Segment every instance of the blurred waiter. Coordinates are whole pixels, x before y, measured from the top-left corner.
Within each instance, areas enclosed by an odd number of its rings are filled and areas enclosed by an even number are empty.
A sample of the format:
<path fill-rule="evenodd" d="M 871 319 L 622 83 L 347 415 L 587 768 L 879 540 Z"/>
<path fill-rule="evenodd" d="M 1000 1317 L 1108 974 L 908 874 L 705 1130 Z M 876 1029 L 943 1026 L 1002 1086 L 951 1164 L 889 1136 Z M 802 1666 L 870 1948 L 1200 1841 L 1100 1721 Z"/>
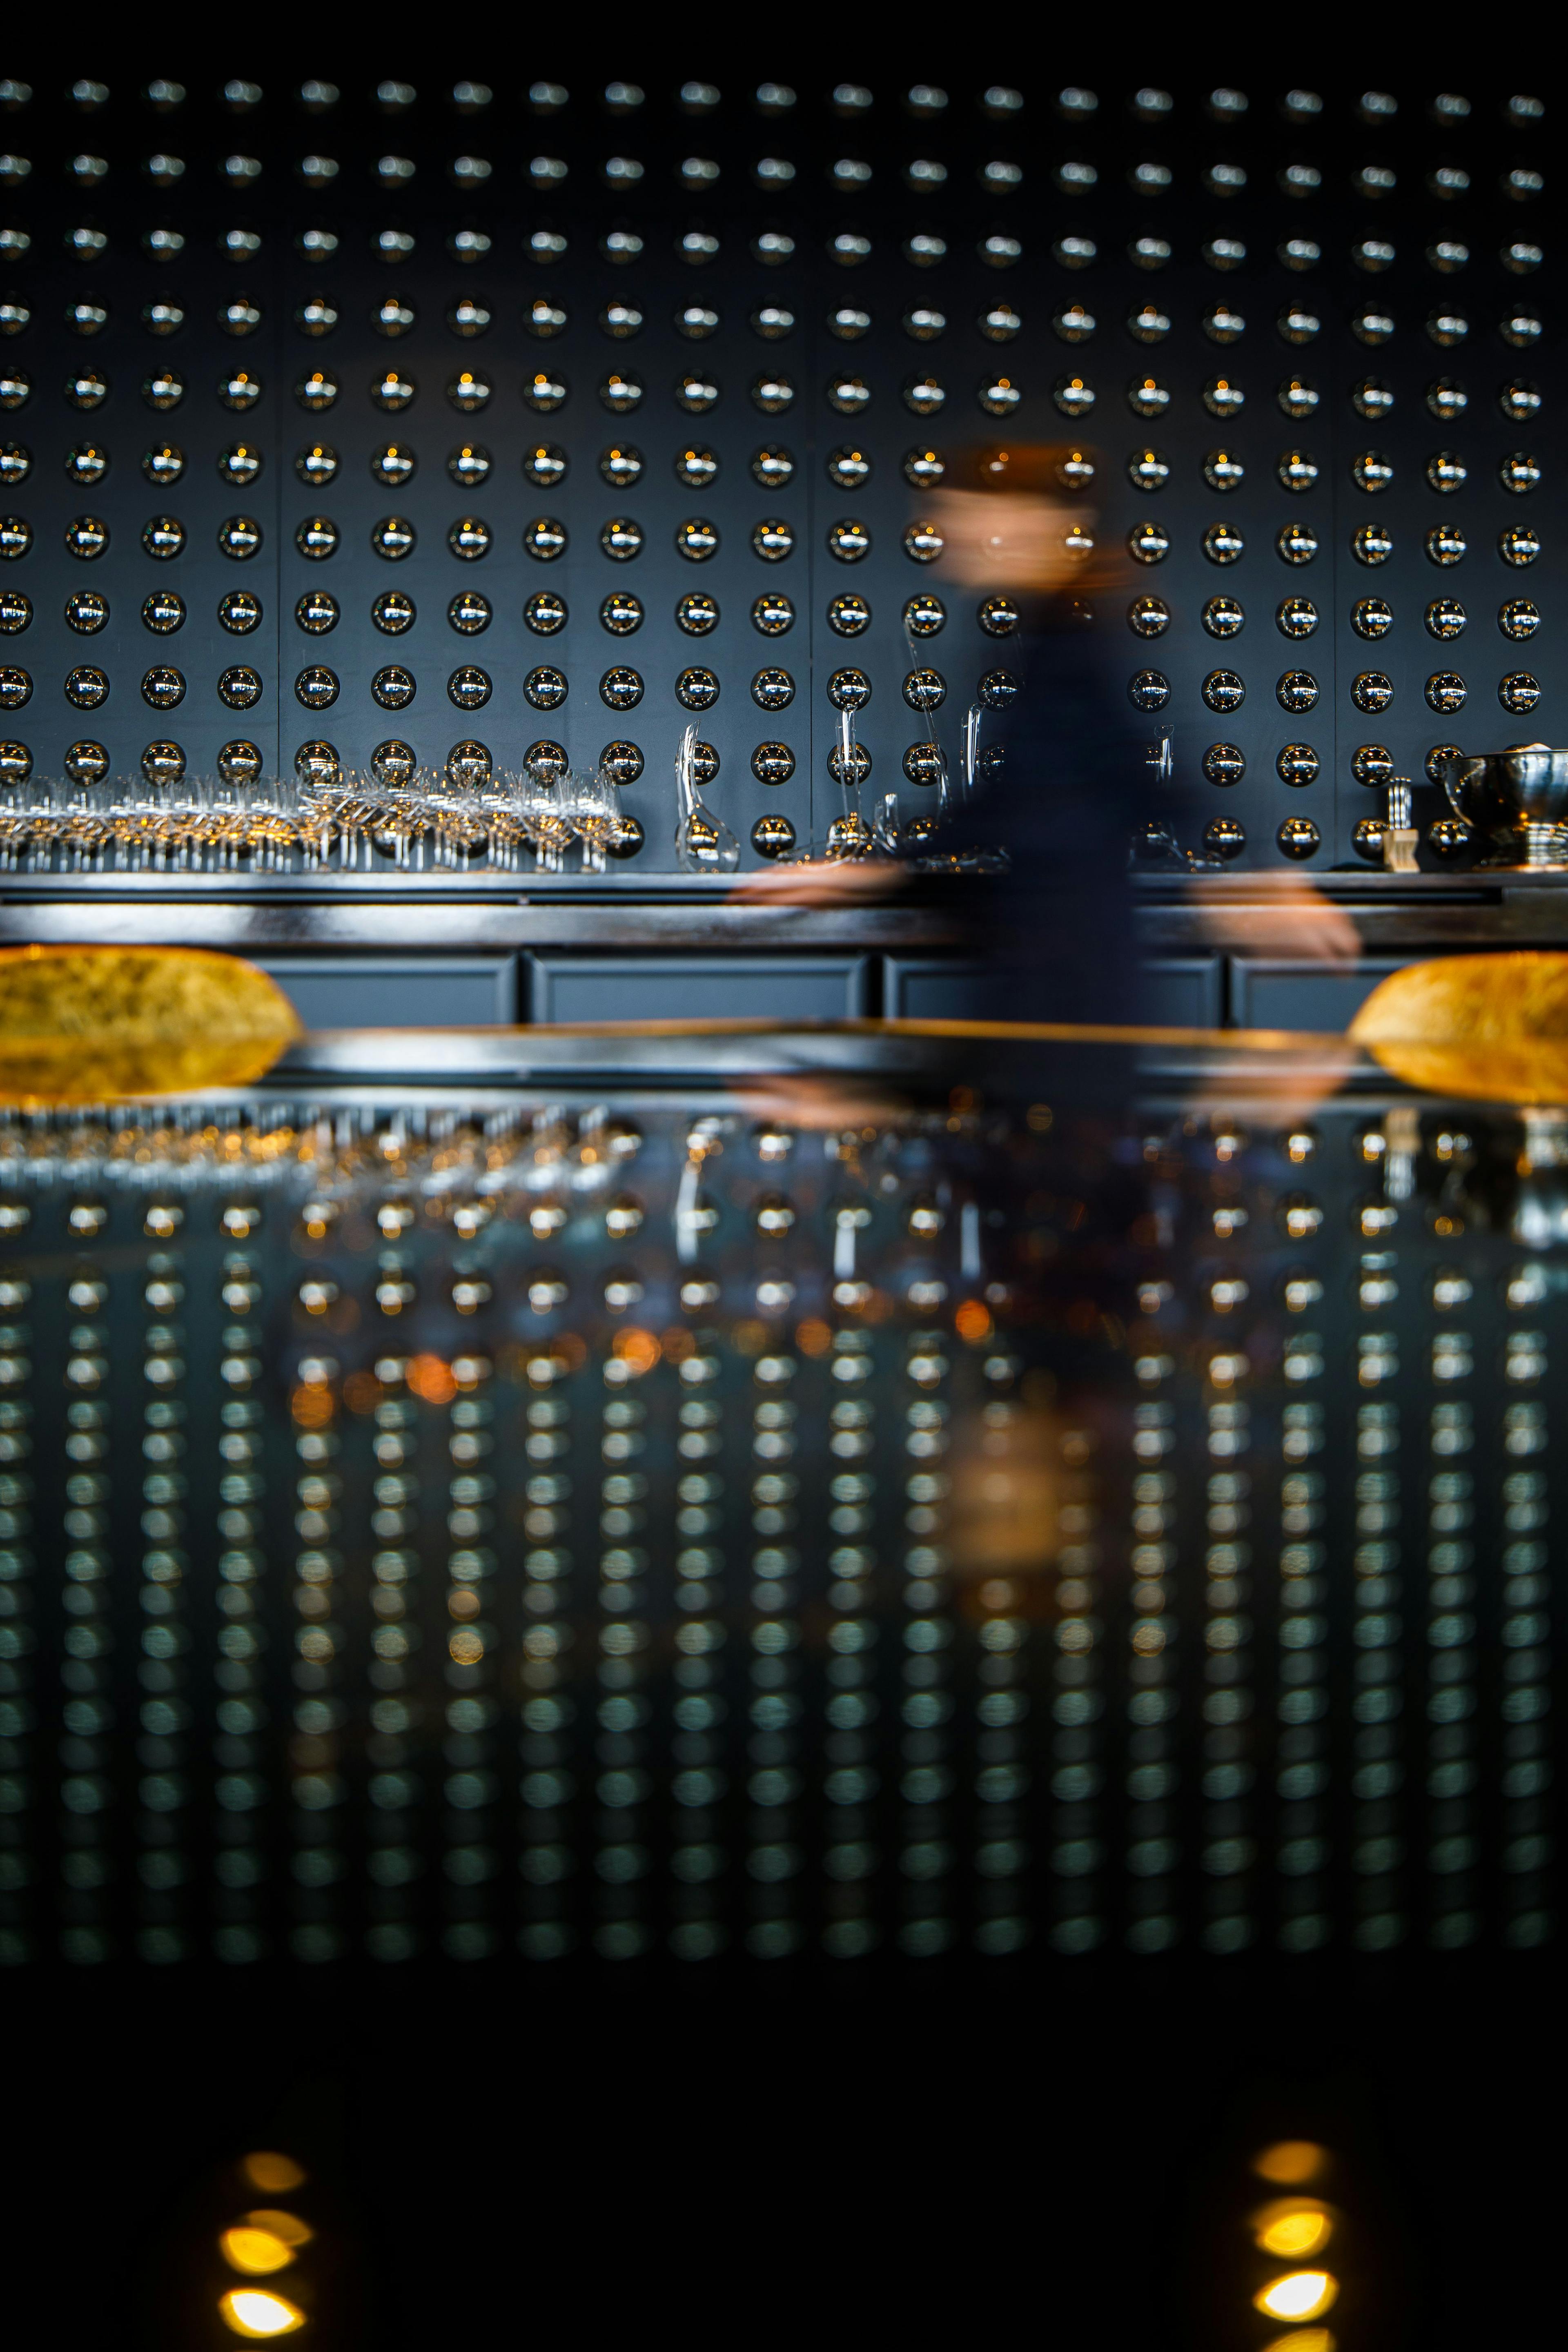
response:
<path fill-rule="evenodd" d="M 1001 711 L 983 714 L 981 771 L 972 795 L 962 798 L 962 757 L 948 745 L 954 809 L 928 850 L 992 868 L 943 877 L 942 900 L 960 911 L 978 969 L 952 992 L 953 1015 L 984 1020 L 1115 1024 L 1162 1020 L 1158 979 L 1142 969 L 1135 943 L 1131 847 L 1151 824 L 1187 841 L 1201 821 L 1187 792 L 1158 778 L 1149 720 L 1138 719 L 1128 700 L 1114 604 L 1126 581 L 1094 548 L 1094 515 L 1069 486 L 1084 454 L 1063 446 L 993 444 L 949 454 L 942 488 L 923 504 L 945 541 L 940 572 L 957 589 L 1009 599 L 1019 616 L 1004 661 L 1018 689 Z M 788 866 L 747 880 L 736 896 L 753 901 L 843 907 L 869 901 L 920 879 L 893 860 Z M 1357 952 L 1354 929 L 1297 874 L 1253 877 L 1272 902 L 1279 953 L 1339 959 Z M 1225 944 L 1224 899 L 1205 903 L 1205 929 L 1214 945 Z"/>

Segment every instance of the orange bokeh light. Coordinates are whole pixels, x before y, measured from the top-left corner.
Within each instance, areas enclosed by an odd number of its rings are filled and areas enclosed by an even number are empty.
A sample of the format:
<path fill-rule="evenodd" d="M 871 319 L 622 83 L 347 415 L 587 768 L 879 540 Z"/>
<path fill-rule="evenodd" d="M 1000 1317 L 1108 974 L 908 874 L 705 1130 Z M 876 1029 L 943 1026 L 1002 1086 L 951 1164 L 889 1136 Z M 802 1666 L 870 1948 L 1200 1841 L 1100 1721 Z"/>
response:
<path fill-rule="evenodd" d="M 956 1310 L 954 1319 L 955 1328 L 960 1338 L 973 1345 L 989 1336 L 993 1328 L 993 1319 L 988 1308 L 978 1299 L 970 1299 L 963 1302 Z"/>
<path fill-rule="evenodd" d="M 652 1332 L 632 1325 L 617 1330 L 612 1342 L 614 1357 L 625 1363 L 635 1376 L 640 1376 L 651 1369 L 659 1360 L 662 1351 L 659 1340 Z"/>
<path fill-rule="evenodd" d="M 435 1405 L 443 1405 L 449 1402 L 457 1393 L 458 1384 L 450 1366 L 446 1360 L 432 1353 L 422 1353 L 410 1360 L 406 1375 L 407 1386 L 420 1401 Z"/>

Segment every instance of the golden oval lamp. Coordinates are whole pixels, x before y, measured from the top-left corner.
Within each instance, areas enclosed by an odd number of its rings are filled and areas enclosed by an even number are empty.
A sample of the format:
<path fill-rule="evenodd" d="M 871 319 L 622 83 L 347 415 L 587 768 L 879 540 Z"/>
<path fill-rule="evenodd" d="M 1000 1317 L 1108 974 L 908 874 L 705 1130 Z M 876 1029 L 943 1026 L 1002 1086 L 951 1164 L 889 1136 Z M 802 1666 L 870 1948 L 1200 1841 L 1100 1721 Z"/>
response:
<path fill-rule="evenodd" d="M 240 2170 L 253 2188 L 275 2194 L 289 2192 L 305 2184 L 309 2175 L 293 2158 L 276 2150 L 258 2150 L 248 2154 L 240 2160 Z"/>
<path fill-rule="evenodd" d="M 1354 1016 L 1348 1034 L 1394 1076 L 1422 1091 L 1522 1105 L 1568 1105 L 1568 953 L 1549 950 L 1447 957 L 1408 967 L 1382 982 Z"/>
<path fill-rule="evenodd" d="M 1333 2233 L 1333 2220 L 1325 2207 L 1314 2201 L 1303 2200 L 1279 2200 L 1253 2216 L 1254 2241 L 1261 2250 L 1284 2259 L 1302 2260 L 1321 2252 Z"/>
<path fill-rule="evenodd" d="M 1281 2274 L 1254 2295 L 1255 2306 L 1273 2319 L 1292 2322 L 1315 2320 L 1329 2310 L 1338 2297 L 1338 2282 L 1330 2273 L 1315 2270 L 1299 2270 Z"/>
<path fill-rule="evenodd" d="M 244 960 L 203 950 L 143 948 L 28 948 L 0 950 L 0 1101 L 26 1108 L 96 1103 L 256 1083 L 301 1032 L 291 1003 L 268 975 Z"/>
<path fill-rule="evenodd" d="M 241 2287 L 228 2291 L 220 2300 L 218 2309 L 226 2324 L 235 2335 L 252 2340 L 264 2340 L 293 2333 L 304 2325 L 305 2315 L 297 2305 L 269 2289 Z"/>
<path fill-rule="evenodd" d="M 293 2215 L 277 2209 L 252 2210 L 221 2234 L 219 2247 L 231 2268 L 250 2275 L 266 2275 L 292 2264 L 298 2249 L 310 2242 L 313 2234 L 309 2226 Z"/>
<path fill-rule="evenodd" d="M 1300 2188 L 1320 2177 L 1330 2163 L 1329 2152 L 1318 2143 L 1301 2140 L 1288 2140 L 1270 2144 L 1254 2158 L 1252 2168 L 1261 2177 L 1281 2187 Z"/>

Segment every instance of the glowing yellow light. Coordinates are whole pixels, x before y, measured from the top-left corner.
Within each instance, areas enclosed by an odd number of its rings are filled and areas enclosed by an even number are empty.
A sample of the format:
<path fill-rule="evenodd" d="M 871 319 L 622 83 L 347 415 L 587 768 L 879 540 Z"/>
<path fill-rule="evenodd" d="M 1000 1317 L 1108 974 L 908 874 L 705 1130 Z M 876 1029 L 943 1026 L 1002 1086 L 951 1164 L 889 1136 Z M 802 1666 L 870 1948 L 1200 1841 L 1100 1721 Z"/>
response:
<path fill-rule="evenodd" d="M 241 2169 L 255 2188 L 274 2192 L 289 2192 L 303 2185 L 307 2178 L 305 2171 L 295 2160 L 278 2151 L 258 2151 L 250 2153 L 241 2159 Z"/>
<path fill-rule="evenodd" d="M 253 2275 L 268 2274 L 289 2265 L 295 2259 L 292 2248 L 270 2230 L 241 2225 L 226 2229 L 219 2238 L 220 2250 L 231 2268 Z"/>
<path fill-rule="evenodd" d="M 1336 2352 L 1337 2340 L 1332 2332 L 1326 2328 L 1312 2327 L 1295 2331 L 1289 2335 L 1274 2338 L 1263 2348 L 1263 2352 Z"/>
<path fill-rule="evenodd" d="M 295 2215 L 279 2209 L 258 2209 L 242 2216 L 242 2226 L 268 2232 L 282 2241 L 285 2245 L 296 2249 L 309 2242 L 314 2234 L 310 2225 Z"/>
<path fill-rule="evenodd" d="M 273 2338 L 295 2331 L 304 2324 L 304 2314 L 289 2301 L 269 2292 L 250 2287 L 231 2290 L 220 2299 L 219 2312 L 228 2327 L 236 2334 L 249 2339 Z"/>
<path fill-rule="evenodd" d="M 1300 2187 L 1317 2178 L 1328 2163 L 1328 2151 L 1317 2144 L 1300 2140 L 1287 2140 L 1269 2146 L 1254 2158 L 1253 2168 L 1263 2178 L 1285 2187 Z"/>
<path fill-rule="evenodd" d="M 1300 2271 L 1281 2274 L 1254 2297 L 1256 2306 L 1276 2319 L 1303 2321 L 1314 2319 L 1328 2310 L 1338 2297 L 1338 2283 L 1331 2274 L 1321 2271 Z"/>
<path fill-rule="evenodd" d="M 1333 2220 L 1325 2208 L 1318 2204 L 1294 2200 L 1277 2200 L 1252 2216 L 1255 2242 L 1264 2251 L 1281 2257 L 1299 2259 L 1319 2252 L 1328 2242 L 1333 2231 Z"/>

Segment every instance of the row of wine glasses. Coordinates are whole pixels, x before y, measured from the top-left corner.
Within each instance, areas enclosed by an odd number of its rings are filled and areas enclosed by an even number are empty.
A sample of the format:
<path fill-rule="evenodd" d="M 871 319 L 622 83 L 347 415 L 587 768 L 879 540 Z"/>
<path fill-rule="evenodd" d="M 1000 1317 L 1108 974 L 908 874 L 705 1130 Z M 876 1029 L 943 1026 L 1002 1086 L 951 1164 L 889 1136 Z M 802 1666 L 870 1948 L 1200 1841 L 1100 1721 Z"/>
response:
<path fill-rule="evenodd" d="M 0 786 L 0 870 L 192 874 L 369 871 L 384 859 L 402 871 L 520 870 L 526 852 L 537 875 L 563 876 L 574 850 L 581 874 L 604 875 L 609 859 L 634 856 L 645 839 L 639 821 L 622 811 L 611 772 L 539 761 L 515 772 L 463 773 L 452 768 L 410 768 L 399 773 L 321 768 L 294 779 L 187 778 L 169 784 L 124 778 L 84 783 L 37 780 Z M 871 765 L 845 709 L 828 766 L 842 793 L 842 810 L 828 823 L 824 855 L 830 861 L 925 854 L 973 783 L 978 741 L 978 709 L 965 724 L 963 785 L 953 790 L 945 756 L 934 741 L 928 747 L 937 788 L 934 812 L 901 821 L 897 793 L 884 793 L 871 819 L 862 813 L 859 797 Z M 737 869 L 742 853 L 734 832 L 702 800 L 695 726 L 687 727 L 676 757 L 678 865 L 683 873 L 721 875 Z"/>
<path fill-rule="evenodd" d="M 582 872 L 603 875 L 608 856 L 631 855 L 644 838 L 636 820 L 621 813 L 607 772 L 539 769 L 469 780 L 432 768 L 390 782 L 368 772 L 340 772 L 329 777 L 231 782 L 196 777 L 166 787 L 127 779 L 73 785 L 41 780 L 0 791 L 0 869 L 34 871 L 202 873 L 369 868 L 382 856 L 404 870 L 465 869 L 476 865 L 513 872 L 530 851 L 540 873 L 564 874 L 570 851 L 580 847 Z"/>

